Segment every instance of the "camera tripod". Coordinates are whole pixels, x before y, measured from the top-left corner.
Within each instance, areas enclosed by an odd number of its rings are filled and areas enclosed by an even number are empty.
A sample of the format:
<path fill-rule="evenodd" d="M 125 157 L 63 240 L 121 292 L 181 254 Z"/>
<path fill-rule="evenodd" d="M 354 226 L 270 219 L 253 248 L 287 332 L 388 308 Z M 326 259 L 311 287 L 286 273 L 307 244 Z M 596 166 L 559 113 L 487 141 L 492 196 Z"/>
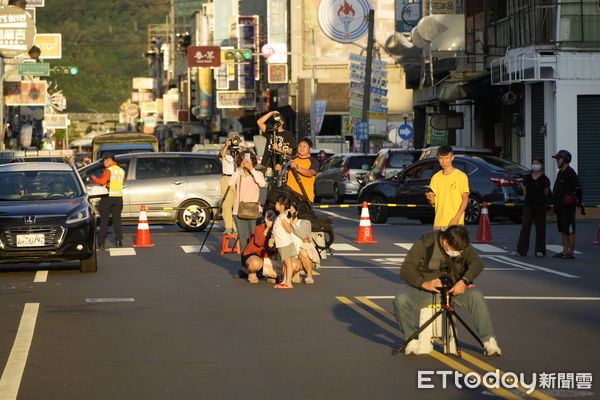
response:
<path fill-rule="evenodd" d="M 456 345 L 456 355 L 461 358 L 461 350 L 458 344 L 458 338 L 456 332 L 456 326 L 454 318 L 460 322 L 482 347 L 484 347 L 482 342 L 472 329 L 467 325 L 454 309 L 451 295 L 445 287 L 440 290 L 441 302 L 439 310 L 416 331 L 401 345 L 392 352 L 392 355 L 396 355 L 402 352 L 411 341 L 418 338 L 419 334 L 422 332 L 442 314 L 444 319 L 443 330 L 444 352 L 448 353 L 451 337 L 450 332 L 451 332 Z"/>

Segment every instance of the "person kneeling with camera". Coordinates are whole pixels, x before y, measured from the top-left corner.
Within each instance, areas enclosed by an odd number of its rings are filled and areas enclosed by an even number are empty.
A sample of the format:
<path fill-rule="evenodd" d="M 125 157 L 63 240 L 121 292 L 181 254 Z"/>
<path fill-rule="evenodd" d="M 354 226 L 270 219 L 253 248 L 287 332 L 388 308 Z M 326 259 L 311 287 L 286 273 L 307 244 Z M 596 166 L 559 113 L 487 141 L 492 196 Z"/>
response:
<path fill-rule="evenodd" d="M 445 231 L 436 230 L 424 233 L 413 245 L 401 267 L 400 278 L 410 285 L 395 297 L 393 304 L 397 320 L 405 338 L 409 338 L 418 328 L 415 323 L 414 312 L 431 304 L 440 303 L 432 298 L 443 290 L 447 290 L 456 305 L 464 307 L 472 317 L 476 331 L 484 346 L 485 356 L 500 356 L 501 352 L 496 340 L 488 307 L 481 292 L 476 288 L 469 286 L 484 268 L 483 263 L 470 243 L 469 231 L 463 225 L 453 225 Z M 413 339 L 406 347 L 405 354 L 418 354 L 419 344 L 417 339 Z"/>

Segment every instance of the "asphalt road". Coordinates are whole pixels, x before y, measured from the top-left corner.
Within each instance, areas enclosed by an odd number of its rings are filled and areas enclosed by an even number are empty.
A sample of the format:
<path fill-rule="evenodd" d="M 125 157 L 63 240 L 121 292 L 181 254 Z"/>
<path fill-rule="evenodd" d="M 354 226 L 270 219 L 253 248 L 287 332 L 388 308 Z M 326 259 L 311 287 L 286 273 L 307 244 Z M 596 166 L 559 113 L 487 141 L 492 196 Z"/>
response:
<path fill-rule="evenodd" d="M 399 397 L 421 399 L 540 398 L 600 397 L 596 388 L 585 383 L 589 376 L 600 376 L 598 335 L 600 324 L 599 264 L 600 247 L 595 244 L 597 222 L 579 223 L 576 260 L 508 256 L 515 246 L 519 225 L 493 224 L 493 245 L 480 247 L 487 268 L 476 282 L 487 298 L 503 357 L 486 358 L 466 331 L 459 327 L 458 335 L 464 351 L 462 359 L 437 352 L 420 356 L 389 355 L 402 340 L 392 315 L 391 297 L 404 287 L 397 273 L 408 246 L 429 227 L 405 219 L 390 219 L 390 224 L 374 226 L 376 244 L 355 244 L 358 222 L 355 210 L 326 210 L 334 218 L 336 234 L 335 255 L 326 259 L 313 286 L 299 284 L 292 290 L 275 290 L 268 283 L 253 285 L 233 277 L 240 267 L 237 255 L 219 255 L 221 230 L 209 236 L 207 253 L 196 254 L 204 233 L 184 233 L 174 226 L 152 227 L 153 248 L 110 249 L 100 253 L 98 273 L 81 274 L 74 263 L 28 267 L 0 266 L 0 362 L 4 367 L 0 383 L 0 399 L 335 399 L 394 399 Z M 529 383 L 533 373 L 554 374 L 547 388 L 539 388 L 530 396 L 518 389 L 457 388 L 452 377 L 442 389 L 442 376 L 427 373 L 479 372 L 496 371 L 523 373 Z M 548 225 L 548 245 L 561 243 L 554 224 Z M 429 376 L 434 389 L 418 388 L 418 375 Z M 135 227 L 128 227 L 124 243 L 130 247 L 134 243 Z"/>

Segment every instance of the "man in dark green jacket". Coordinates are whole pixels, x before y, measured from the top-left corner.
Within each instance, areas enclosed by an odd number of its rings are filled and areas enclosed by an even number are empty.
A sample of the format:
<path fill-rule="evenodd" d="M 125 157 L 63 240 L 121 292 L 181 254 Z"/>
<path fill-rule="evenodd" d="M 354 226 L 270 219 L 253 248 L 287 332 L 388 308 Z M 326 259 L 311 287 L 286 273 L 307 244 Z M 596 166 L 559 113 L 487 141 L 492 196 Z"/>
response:
<path fill-rule="evenodd" d="M 442 286 L 440 277 L 446 275 L 450 277 L 454 283 L 449 291 L 453 296 L 454 304 L 464 307 L 471 315 L 475 326 L 475 330 L 484 345 L 485 354 L 489 356 L 501 355 L 501 351 L 496 341 L 488 307 L 481 292 L 473 287 L 468 287 L 482 271 L 484 267 L 482 261 L 470 244 L 469 231 L 461 225 L 450 226 L 446 231 L 438 230 L 427 232 L 416 241 L 403 262 L 400 272 L 400 277 L 410 285 L 394 298 L 394 307 L 397 319 L 405 338 L 410 337 L 417 329 L 414 317 L 414 312 L 431 304 L 439 302 L 439 295 L 434 302 L 434 297 Z M 419 342 L 415 339 L 409 343 L 405 350 L 405 354 L 418 354 Z"/>

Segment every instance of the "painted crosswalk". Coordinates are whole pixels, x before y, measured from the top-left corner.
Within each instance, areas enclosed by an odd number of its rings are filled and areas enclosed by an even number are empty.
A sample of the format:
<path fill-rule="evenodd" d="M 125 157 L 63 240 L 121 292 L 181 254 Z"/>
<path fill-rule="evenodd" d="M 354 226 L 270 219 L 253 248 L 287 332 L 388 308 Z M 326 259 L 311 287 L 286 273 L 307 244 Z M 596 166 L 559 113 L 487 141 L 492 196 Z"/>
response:
<path fill-rule="evenodd" d="M 201 246 L 199 245 L 183 245 L 179 247 L 187 254 L 196 254 L 201 251 L 200 250 Z M 202 247 L 202 253 L 210 253 L 210 249 L 206 246 Z"/>

